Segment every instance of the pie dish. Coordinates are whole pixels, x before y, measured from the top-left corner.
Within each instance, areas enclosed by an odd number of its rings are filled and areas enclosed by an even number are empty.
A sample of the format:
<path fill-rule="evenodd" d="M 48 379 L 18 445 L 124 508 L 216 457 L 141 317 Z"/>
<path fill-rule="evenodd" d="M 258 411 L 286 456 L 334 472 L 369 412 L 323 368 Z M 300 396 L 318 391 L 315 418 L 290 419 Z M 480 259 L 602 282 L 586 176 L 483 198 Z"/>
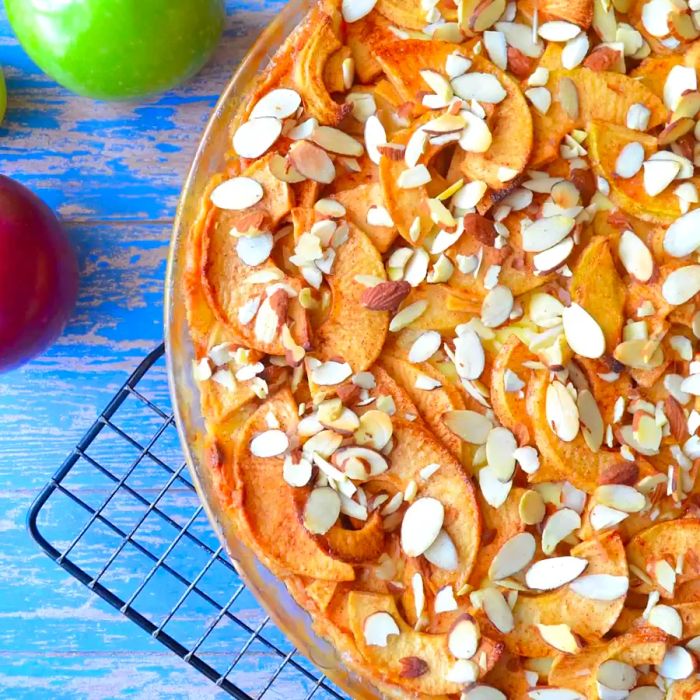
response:
<path fill-rule="evenodd" d="M 312 5 L 251 86 L 225 94 L 185 191 L 169 271 L 168 335 L 171 379 L 180 429 L 205 502 L 245 576 L 300 646 L 356 697 L 611 699 L 700 698 L 696 655 L 700 653 L 700 526 L 698 492 L 700 361 L 695 358 L 700 329 L 700 216 L 696 176 L 700 16 L 682 0 L 544 0 L 507 3 L 503 0 L 323 0 Z M 246 66 L 259 63 L 273 27 Z M 303 8 L 299 2 L 280 20 L 283 24 Z M 330 647 L 307 634 L 309 625 Z"/>

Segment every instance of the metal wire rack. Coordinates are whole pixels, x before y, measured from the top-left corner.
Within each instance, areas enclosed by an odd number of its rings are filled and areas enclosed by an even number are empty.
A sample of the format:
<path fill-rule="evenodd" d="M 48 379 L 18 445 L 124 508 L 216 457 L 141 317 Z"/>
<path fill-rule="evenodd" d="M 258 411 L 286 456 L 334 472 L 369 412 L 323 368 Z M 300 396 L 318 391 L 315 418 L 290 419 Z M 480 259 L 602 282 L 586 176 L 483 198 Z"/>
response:
<path fill-rule="evenodd" d="M 230 695 L 241 700 L 285 698 L 343 699 L 347 697 L 302 656 L 263 612 L 243 584 L 211 528 L 191 482 L 179 446 L 176 428 L 167 393 L 163 345 L 147 356 L 106 407 L 36 499 L 28 514 L 28 531 L 43 550 L 66 571 Z"/>

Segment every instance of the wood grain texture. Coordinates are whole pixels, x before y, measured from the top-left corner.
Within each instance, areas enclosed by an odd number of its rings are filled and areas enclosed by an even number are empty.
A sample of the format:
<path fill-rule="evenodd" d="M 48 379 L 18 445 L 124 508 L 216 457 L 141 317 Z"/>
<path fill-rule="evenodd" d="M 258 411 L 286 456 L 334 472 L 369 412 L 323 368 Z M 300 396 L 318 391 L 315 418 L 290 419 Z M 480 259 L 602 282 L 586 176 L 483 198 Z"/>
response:
<path fill-rule="evenodd" d="M 26 184 L 58 211 L 80 256 L 81 284 L 78 306 L 64 334 L 46 354 L 0 379 L 0 698 L 219 698 L 222 692 L 66 574 L 38 550 L 25 531 L 25 517 L 31 501 L 138 361 L 161 340 L 163 282 L 171 222 L 181 185 L 212 106 L 249 45 L 284 3 L 279 0 L 227 1 L 228 21 L 224 38 L 211 63 L 188 85 L 147 102 L 126 104 L 100 103 L 70 95 L 35 68 L 13 37 L 4 10 L 0 6 L 0 61 L 8 81 L 9 111 L 0 132 L 0 171 Z M 120 551 L 102 579 L 126 596 L 153 565 L 135 545 L 163 553 L 178 533 L 120 488 L 103 512 L 126 532 L 137 527 L 134 543 L 119 549 L 121 539 L 104 527 L 91 528 L 73 556 L 94 575 L 106 558 Z M 47 534 L 59 540 L 80 531 L 88 518 L 87 510 L 64 497 L 53 499 L 41 523 Z M 114 490 L 114 483 L 88 462 L 81 462 L 65 484 L 89 506 L 98 507 Z M 88 456 L 122 476 L 139 458 L 138 451 L 107 429 L 90 449 Z M 252 646 L 234 677 L 250 694 L 259 692 L 276 667 L 277 659 L 261 645 Z M 214 614 L 211 604 L 192 593 L 168 632 L 190 644 Z M 246 639 L 246 631 L 224 619 L 201 652 L 204 658 L 225 666 Z M 173 578 L 156 576 L 138 599 L 158 620 L 180 596 L 184 587 Z M 125 482 L 151 500 L 157 499 L 169 476 L 156 461 L 146 458 Z M 122 428 L 136 432 L 147 442 L 162 426 L 162 421 L 135 401 L 118 413 Z M 169 489 L 157 506 L 174 523 L 185 524 L 197 506 L 194 495 L 183 486 Z M 229 569 L 216 561 L 201 583 L 219 604 L 231 597 L 237 581 Z M 166 560 L 185 577 L 195 576 L 209 557 L 182 540 Z M 302 698 L 311 686 L 285 670 L 265 698 Z M 161 460 L 177 466 L 181 458 L 174 428 L 166 428 L 151 450 Z M 234 612 L 253 627 L 262 622 L 262 613 L 247 590 L 235 601 Z M 143 390 L 152 401 L 168 404 L 164 372 L 161 366 L 149 375 Z M 217 543 L 202 514 L 191 525 L 192 531 L 216 549 Z M 276 644 L 287 644 L 276 629 L 267 631 Z"/>

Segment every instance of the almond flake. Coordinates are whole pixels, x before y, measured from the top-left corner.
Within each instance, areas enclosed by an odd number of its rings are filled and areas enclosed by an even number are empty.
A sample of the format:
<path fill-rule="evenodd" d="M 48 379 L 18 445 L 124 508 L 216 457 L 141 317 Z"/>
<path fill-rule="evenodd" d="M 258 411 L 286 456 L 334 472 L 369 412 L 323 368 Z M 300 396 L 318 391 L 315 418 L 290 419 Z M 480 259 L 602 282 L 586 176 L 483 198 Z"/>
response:
<path fill-rule="evenodd" d="M 680 615 L 676 609 L 667 605 L 660 604 L 653 607 L 647 617 L 647 623 L 652 626 L 660 629 L 672 636 L 681 639 L 683 635 L 683 623 Z"/>
<path fill-rule="evenodd" d="M 637 682 L 637 672 L 633 666 L 617 660 L 609 659 L 601 664 L 598 669 L 596 678 L 599 683 L 613 690 L 623 690 L 628 691 L 633 688 Z"/>
<path fill-rule="evenodd" d="M 458 605 L 454 597 L 453 587 L 449 585 L 438 590 L 435 596 L 434 603 L 434 611 L 437 615 L 442 612 L 449 612 L 458 609 Z"/>
<path fill-rule="evenodd" d="M 288 157 L 293 166 L 300 174 L 309 179 L 323 184 L 327 184 L 333 181 L 335 177 L 335 167 L 333 162 L 324 150 L 311 142 L 305 140 L 301 140 L 294 143 L 289 150 Z"/>
<path fill-rule="evenodd" d="M 517 443 L 512 432 L 506 428 L 502 427 L 495 427 L 488 433 L 486 444 L 486 456 L 488 465 L 493 469 L 495 474 L 500 481 L 505 482 L 509 481 L 512 477 L 515 470 L 515 459 L 514 454 L 517 447 Z"/>
<path fill-rule="evenodd" d="M 476 654 L 480 641 L 480 629 L 472 617 L 466 615 L 459 618 L 453 625 L 447 636 L 448 649 L 453 656 L 458 659 L 470 659 Z"/>
<path fill-rule="evenodd" d="M 583 61 L 589 49 L 589 40 L 586 32 L 581 32 L 568 41 L 562 50 L 561 57 L 562 66 L 567 70 L 571 70 L 579 66 Z"/>
<path fill-rule="evenodd" d="M 348 23 L 353 23 L 358 21 L 368 15 L 374 8 L 378 0 L 342 0 L 341 12 L 344 20 Z"/>
<path fill-rule="evenodd" d="M 508 61 L 507 52 L 507 45 L 505 35 L 499 31 L 485 31 L 483 36 L 484 45 L 491 61 L 502 70 L 506 70 Z"/>
<path fill-rule="evenodd" d="M 563 624 L 547 625 L 538 623 L 536 626 L 543 640 L 548 644 L 563 653 L 574 654 L 580 650 L 581 646 L 577 638 L 572 632 L 568 624 Z"/>
<path fill-rule="evenodd" d="M 282 121 L 275 117 L 261 117 L 242 124 L 236 131 L 233 137 L 233 148 L 238 155 L 245 158 L 257 158 L 262 155 L 276 142 L 282 131 Z"/>
<path fill-rule="evenodd" d="M 583 357 L 594 359 L 601 357 L 605 351 L 605 337 L 602 330 L 596 320 L 582 307 L 575 303 L 563 309 L 562 318 L 565 337 L 568 344 L 574 352 Z"/>
<path fill-rule="evenodd" d="M 697 663 L 692 655 L 685 649 L 679 646 L 672 646 L 667 650 L 662 662 L 657 668 L 658 673 L 665 679 L 676 680 L 682 680 L 689 677 L 696 669 Z"/>
<path fill-rule="evenodd" d="M 617 576 L 605 574 L 590 574 L 592 575 L 583 576 L 573 581 L 569 585 L 570 589 L 582 597 L 593 600 L 608 601 L 615 600 L 627 594 L 629 586 L 629 580 L 627 576 Z"/>
<path fill-rule="evenodd" d="M 487 328 L 496 328 L 508 320 L 513 309 L 514 298 L 510 289 L 503 285 L 498 285 L 487 293 L 482 303 L 481 312 L 481 320 Z"/>
<path fill-rule="evenodd" d="M 628 513 L 603 505 L 598 504 L 593 507 L 590 514 L 590 522 L 592 527 L 596 531 L 615 526 L 628 517 Z"/>
<path fill-rule="evenodd" d="M 626 125 L 628 129 L 643 131 L 647 129 L 651 115 L 651 111 L 644 105 L 639 103 L 634 103 L 629 108 L 626 117 Z"/>
<path fill-rule="evenodd" d="M 484 685 L 477 685 L 471 687 L 463 692 L 461 696 L 461 700 L 507 700 L 506 696 L 498 689 Z"/>
<path fill-rule="evenodd" d="M 573 531 L 581 527 L 581 520 L 580 516 L 576 511 L 566 508 L 562 508 L 551 515 L 546 521 L 542 533 L 542 546 L 543 552 L 547 555 L 554 553 L 558 544 L 567 537 L 573 533 Z"/>
<path fill-rule="evenodd" d="M 553 590 L 577 578 L 585 569 L 588 565 L 588 560 L 571 556 L 564 556 L 541 560 L 532 565 L 525 574 L 526 585 L 532 590 Z"/>
<path fill-rule="evenodd" d="M 430 182 L 432 177 L 429 171 L 425 165 L 420 164 L 410 168 L 409 168 L 401 172 L 398 177 L 397 182 L 398 187 L 402 189 L 414 189 L 422 186 Z"/>
<path fill-rule="evenodd" d="M 326 534 L 339 518 L 341 505 L 340 498 L 337 492 L 328 487 L 321 487 L 311 491 L 304 508 L 303 519 L 304 527 L 310 532 L 314 534 Z"/>
<path fill-rule="evenodd" d="M 488 73 L 472 72 L 459 76 L 452 80 L 451 84 L 454 91 L 457 96 L 464 100 L 474 100 L 487 103 L 495 104 L 499 103 L 506 98 L 507 93 L 496 77 Z"/>
<path fill-rule="evenodd" d="M 459 376 L 465 379 L 470 380 L 478 379 L 483 373 L 485 366 L 485 353 L 482 345 L 481 340 L 476 332 L 470 329 L 465 329 L 454 341 L 455 345 L 454 358 L 455 367 Z"/>
<path fill-rule="evenodd" d="M 618 252 L 622 265 L 629 274 L 641 282 L 645 282 L 649 280 L 653 274 L 654 264 L 652 254 L 644 242 L 630 230 L 624 230 L 619 240 Z M 700 245 L 700 236 L 698 239 L 698 245 Z M 668 237 L 668 231 L 667 231 L 665 241 Z"/>
<path fill-rule="evenodd" d="M 510 538 L 503 544 L 494 557 L 489 568 L 489 577 L 492 581 L 496 581 L 507 578 L 517 573 L 529 565 L 535 555 L 536 547 L 536 540 L 530 532 L 522 532 Z"/>
<path fill-rule="evenodd" d="M 352 375 L 352 369 L 349 364 L 335 361 L 320 362 L 317 360 L 309 363 L 309 374 L 312 381 L 319 386 L 333 386 L 341 383 L 347 379 Z"/>
<path fill-rule="evenodd" d="M 213 190 L 210 197 L 213 204 L 220 209 L 239 211 L 252 207 L 260 201 L 264 194 L 263 187 L 254 179 L 247 177 L 235 177 L 220 184 Z"/>
<path fill-rule="evenodd" d="M 533 256 L 533 264 L 536 270 L 544 273 L 553 271 L 561 267 L 573 250 L 574 242 L 570 236 L 559 243 Z"/>
<path fill-rule="evenodd" d="M 464 56 L 453 52 L 447 56 L 445 66 L 445 71 L 450 79 L 455 78 L 467 72 L 472 65 L 472 61 Z"/>
<path fill-rule="evenodd" d="M 700 265 L 691 265 L 673 270 L 667 277 L 662 286 L 662 295 L 665 301 L 673 305 L 678 305 L 683 304 L 693 298 L 700 290 Z"/>
<path fill-rule="evenodd" d="M 538 252 L 547 250 L 561 241 L 572 231 L 576 223 L 574 218 L 559 215 L 546 218 L 539 219 L 523 228 L 522 235 L 522 245 L 524 251 L 531 252 Z"/>
<path fill-rule="evenodd" d="M 275 117 L 279 119 L 283 119 L 294 114 L 301 105 L 301 97 L 295 90 L 287 88 L 280 88 L 272 90 L 261 98 L 253 108 L 250 114 L 250 120 L 266 117 Z"/>
<path fill-rule="evenodd" d="M 474 682 L 479 677 L 479 666 L 471 660 L 459 659 L 451 666 L 445 675 L 445 680 L 462 685 L 466 685 Z"/>
<path fill-rule="evenodd" d="M 424 558 L 429 562 L 435 566 L 446 571 L 456 571 L 459 566 L 459 558 L 458 553 L 452 539 L 444 529 L 441 529 L 434 541 L 423 553 Z"/>
<path fill-rule="evenodd" d="M 312 475 L 312 463 L 303 457 L 300 457 L 296 462 L 291 455 L 286 455 L 283 467 L 283 478 L 285 482 L 294 487 L 302 487 L 307 485 L 311 479 Z"/>
<path fill-rule="evenodd" d="M 544 46 L 530 26 L 516 22 L 498 22 L 494 25 L 496 30 L 503 32 L 509 45 L 515 48 L 528 57 L 533 58 L 539 58 L 542 54 L 544 50 Z"/>
<path fill-rule="evenodd" d="M 547 41 L 560 42 L 565 42 L 571 40 L 582 31 L 576 24 L 561 20 L 553 20 L 540 25 L 538 31 L 539 36 Z"/>
<path fill-rule="evenodd" d="M 262 458 L 276 457 L 284 453 L 289 447 L 289 440 L 287 436 L 282 430 L 268 430 L 258 434 L 250 441 L 250 453 L 257 457 Z"/>
<path fill-rule="evenodd" d="M 373 205 L 368 208 L 366 216 L 366 223 L 372 226 L 394 227 L 394 223 L 387 209 L 382 206 L 375 206 Z"/>
<path fill-rule="evenodd" d="M 409 351 L 408 356 L 409 361 L 413 363 L 425 362 L 435 354 L 442 344 L 442 339 L 439 333 L 435 331 L 428 331 L 421 334 L 413 343 Z"/>
<path fill-rule="evenodd" d="M 328 151 L 342 155 L 358 157 L 364 153 L 364 149 L 361 143 L 344 132 L 336 128 L 325 126 L 319 126 L 312 131 L 311 140 L 319 146 Z"/>
<path fill-rule="evenodd" d="M 366 120 L 364 132 L 365 146 L 368 156 L 373 163 L 379 164 L 381 155 L 377 147 L 387 144 L 387 135 L 383 125 L 376 115 L 372 115 Z"/>
<path fill-rule="evenodd" d="M 642 494 L 633 487 L 623 484 L 606 484 L 597 487 L 594 493 L 594 496 L 597 502 L 619 511 L 627 513 L 635 513 L 640 511 L 646 506 L 646 500 L 643 494 Z"/>
<path fill-rule="evenodd" d="M 401 309 L 391 320 L 389 326 L 389 330 L 392 332 L 397 332 L 410 324 L 422 315 L 428 307 L 428 300 L 422 299 L 411 304 Z"/>
<path fill-rule="evenodd" d="M 548 423 L 555 434 L 563 441 L 570 442 L 574 440 L 579 431 L 579 415 L 577 406 L 571 394 L 562 383 L 555 379 L 547 388 L 546 397 L 546 415 Z"/>
<path fill-rule="evenodd" d="M 443 413 L 443 422 L 451 431 L 463 440 L 472 444 L 478 445 L 485 444 L 489 433 L 492 428 L 492 422 L 485 416 L 472 410 L 454 410 Z"/>
<path fill-rule="evenodd" d="M 524 91 L 525 96 L 542 115 L 546 115 L 551 106 L 552 99 L 551 92 L 545 87 L 533 87 Z"/>
<path fill-rule="evenodd" d="M 546 507 L 541 495 L 537 491 L 531 490 L 526 490 L 521 497 L 519 504 L 519 516 L 522 522 L 526 525 L 536 525 L 542 522 L 546 513 Z"/>
<path fill-rule="evenodd" d="M 643 181 L 645 191 L 651 196 L 655 196 L 661 193 L 674 179 L 678 174 L 680 170 L 680 164 L 673 160 L 650 160 L 643 163 L 644 173 Z"/>
<path fill-rule="evenodd" d="M 253 267 L 260 265 L 268 259 L 272 251 L 273 245 L 273 236 L 269 233 L 264 233 L 260 235 L 251 237 L 242 237 L 237 240 L 236 249 L 238 256 L 243 263 L 248 266 Z"/>
<path fill-rule="evenodd" d="M 380 611 L 372 614 L 367 617 L 363 627 L 364 638 L 367 645 L 372 646 L 386 647 L 388 643 L 388 638 L 393 635 L 400 636 L 400 630 L 396 622 L 390 614 L 384 611 Z"/>
<path fill-rule="evenodd" d="M 498 630 L 504 634 L 511 632 L 514 628 L 514 621 L 512 612 L 510 607 L 499 590 L 493 587 L 489 587 L 479 591 L 482 607 L 489 620 Z"/>
<path fill-rule="evenodd" d="M 641 168 L 644 161 L 645 153 L 642 144 L 638 142 L 630 142 L 623 147 L 616 160 L 615 167 L 615 173 L 620 177 L 626 179 L 631 178 L 638 173 Z"/>
<path fill-rule="evenodd" d="M 487 466 L 480 469 L 478 473 L 479 486 L 485 501 L 493 508 L 499 508 L 505 502 L 512 487 L 512 481 L 504 483 L 498 479 L 492 467 Z"/>
<path fill-rule="evenodd" d="M 367 446 L 376 450 L 382 450 L 389 442 L 393 434 L 393 425 L 390 416 L 382 410 L 371 409 L 360 416 L 360 425 L 354 435 L 355 439 L 358 444 Z"/>
<path fill-rule="evenodd" d="M 436 499 L 427 497 L 415 500 L 408 508 L 404 514 L 401 526 L 401 548 L 409 556 L 415 557 L 424 553 L 433 543 L 441 530 L 444 518 L 444 506 Z"/>
<path fill-rule="evenodd" d="M 471 112 L 463 112 L 466 123 L 466 125 L 459 139 L 459 144 L 462 149 L 468 152 L 482 153 L 487 151 L 490 147 L 492 142 L 492 134 L 486 122 Z"/>
<path fill-rule="evenodd" d="M 682 95 L 688 91 L 697 91 L 697 75 L 694 67 L 688 67 L 681 65 L 674 65 L 667 75 L 663 90 L 663 95 L 664 103 L 668 109 L 675 110 L 680 102 Z"/>
<path fill-rule="evenodd" d="M 673 257 L 679 258 L 688 256 L 700 247 L 700 209 L 696 209 L 676 219 L 668 228 L 665 233 L 663 245 L 666 252 Z"/>

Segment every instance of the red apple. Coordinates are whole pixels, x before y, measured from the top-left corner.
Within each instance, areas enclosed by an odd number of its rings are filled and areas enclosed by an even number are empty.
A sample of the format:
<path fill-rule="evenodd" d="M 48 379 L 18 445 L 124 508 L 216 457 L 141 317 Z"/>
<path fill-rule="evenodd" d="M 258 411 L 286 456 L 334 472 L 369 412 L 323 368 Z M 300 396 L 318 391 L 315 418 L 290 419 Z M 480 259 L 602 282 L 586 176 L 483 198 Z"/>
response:
<path fill-rule="evenodd" d="M 75 255 L 65 233 L 51 209 L 27 188 L 5 176 L 0 175 L 0 371 L 15 367 L 40 353 L 50 345 L 61 332 L 72 311 L 76 300 L 78 285 L 78 273 Z"/>

